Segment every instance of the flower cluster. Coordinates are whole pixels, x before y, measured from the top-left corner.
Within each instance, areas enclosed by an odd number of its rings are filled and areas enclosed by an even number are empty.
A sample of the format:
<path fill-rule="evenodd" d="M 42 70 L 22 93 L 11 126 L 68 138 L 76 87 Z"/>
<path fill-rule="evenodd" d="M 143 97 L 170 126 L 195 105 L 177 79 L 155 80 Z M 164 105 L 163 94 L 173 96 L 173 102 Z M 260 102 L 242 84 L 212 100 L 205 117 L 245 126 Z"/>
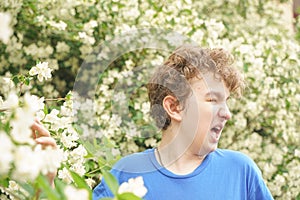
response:
<path fill-rule="evenodd" d="M 0 39 L 3 43 L 7 44 L 11 35 L 12 35 L 13 31 L 11 27 L 10 26 L 11 21 L 11 17 L 9 13 L 0 13 L 0 20 L 1 18 L 0 27 Z"/>
<path fill-rule="evenodd" d="M 30 75 L 32 76 L 37 75 L 39 81 L 42 82 L 44 78 L 46 80 L 52 77 L 51 74 L 51 70 L 48 66 L 48 62 L 42 62 L 44 63 L 39 62 L 36 66 L 32 67 L 29 72 Z"/>
<path fill-rule="evenodd" d="M 44 98 L 39 98 L 26 92 L 22 97 L 18 97 L 15 92 L 10 92 L 6 100 L 4 100 L 0 106 L 2 110 L 0 129 L 0 147 L 1 151 L 0 160 L 1 166 L 0 177 L 7 178 L 20 182 L 34 182 L 40 174 L 46 175 L 49 173 L 55 173 L 60 166 L 63 158 L 63 154 L 62 150 L 49 147 L 44 148 L 33 140 L 33 133 L 30 127 L 32 126 L 37 112 L 44 108 Z"/>
<path fill-rule="evenodd" d="M 121 194 L 126 192 L 130 192 L 141 198 L 145 196 L 148 190 L 147 189 L 144 185 L 143 178 L 140 176 L 135 178 L 131 178 L 127 181 L 129 182 L 123 182 L 118 189 L 118 193 Z"/>

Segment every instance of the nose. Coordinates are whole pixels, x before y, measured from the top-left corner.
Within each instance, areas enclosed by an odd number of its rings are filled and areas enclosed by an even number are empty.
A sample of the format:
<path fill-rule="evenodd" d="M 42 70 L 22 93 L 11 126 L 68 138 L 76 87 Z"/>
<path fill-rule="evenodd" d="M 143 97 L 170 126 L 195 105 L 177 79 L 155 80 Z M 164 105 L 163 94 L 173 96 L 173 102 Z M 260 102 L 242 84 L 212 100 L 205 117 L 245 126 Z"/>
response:
<path fill-rule="evenodd" d="M 220 108 L 219 111 L 219 116 L 224 119 L 227 120 L 229 120 L 231 117 L 231 113 L 227 105 L 226 104 Z"/>

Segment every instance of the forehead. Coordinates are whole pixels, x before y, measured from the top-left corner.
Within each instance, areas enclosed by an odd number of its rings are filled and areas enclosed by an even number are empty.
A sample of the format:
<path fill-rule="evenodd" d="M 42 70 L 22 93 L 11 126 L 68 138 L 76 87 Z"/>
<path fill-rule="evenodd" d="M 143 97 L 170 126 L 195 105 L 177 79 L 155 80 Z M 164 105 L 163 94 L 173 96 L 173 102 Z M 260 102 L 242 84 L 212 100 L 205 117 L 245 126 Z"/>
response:
<path fill-rule="evenodd" d="M 211 73 L 206 73 L 199 76 L 195 77 L 190 80 L 189 81 L 190 85 L 192 90 L 199 94 L 205 95 L 208 93 L 212 94 L 216 94 L 218 93 L 220 95 L 226 96 L 226 97 L 230 95 L 229 89 L 226 86 L 224 82 L 221 78 L 217 77 L 215 77 L 215 75 Z"/>

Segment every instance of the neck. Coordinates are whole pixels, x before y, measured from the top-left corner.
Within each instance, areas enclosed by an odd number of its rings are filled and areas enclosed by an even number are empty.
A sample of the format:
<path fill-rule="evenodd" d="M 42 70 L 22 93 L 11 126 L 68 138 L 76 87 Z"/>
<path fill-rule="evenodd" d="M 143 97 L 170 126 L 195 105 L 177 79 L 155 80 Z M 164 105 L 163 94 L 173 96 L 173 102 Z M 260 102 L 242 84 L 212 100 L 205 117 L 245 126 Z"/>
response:
<path fill-rule="evenodd" d="M 160 165 L 164 167 L 175 174 L 181 175 L 188 174 L 192 172 L 201 164 L 205 157 L 198 155 L 198 152 L 193 152 L 189 149 L 190 145 L 184 142 L 183 138 L 180 138 L 180 135 L 176 134 L 169 129 L 163 133 L 163 136 L 160 144 L 155 152 L 156 158 L 160 164 Z"/>

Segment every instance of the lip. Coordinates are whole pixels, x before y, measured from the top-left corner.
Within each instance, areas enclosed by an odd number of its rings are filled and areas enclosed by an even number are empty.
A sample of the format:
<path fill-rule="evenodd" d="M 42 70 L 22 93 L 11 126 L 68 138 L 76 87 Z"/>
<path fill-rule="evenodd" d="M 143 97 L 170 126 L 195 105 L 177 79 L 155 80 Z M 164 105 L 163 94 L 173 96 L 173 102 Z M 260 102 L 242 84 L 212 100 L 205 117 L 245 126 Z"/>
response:
<path fill-rule="evenodd" d="M 213 143 L 217 143 L 219 141 L 221 133 L 224 127 L 224 125 L 222 124 L 217 124 L 213 126 L 212 127 L 210 130 L 211 135 L 212 137 L 212 141 Z M 216 127 L 220 128 L 216 131 L 217 130 L 211 130 Z"/>

